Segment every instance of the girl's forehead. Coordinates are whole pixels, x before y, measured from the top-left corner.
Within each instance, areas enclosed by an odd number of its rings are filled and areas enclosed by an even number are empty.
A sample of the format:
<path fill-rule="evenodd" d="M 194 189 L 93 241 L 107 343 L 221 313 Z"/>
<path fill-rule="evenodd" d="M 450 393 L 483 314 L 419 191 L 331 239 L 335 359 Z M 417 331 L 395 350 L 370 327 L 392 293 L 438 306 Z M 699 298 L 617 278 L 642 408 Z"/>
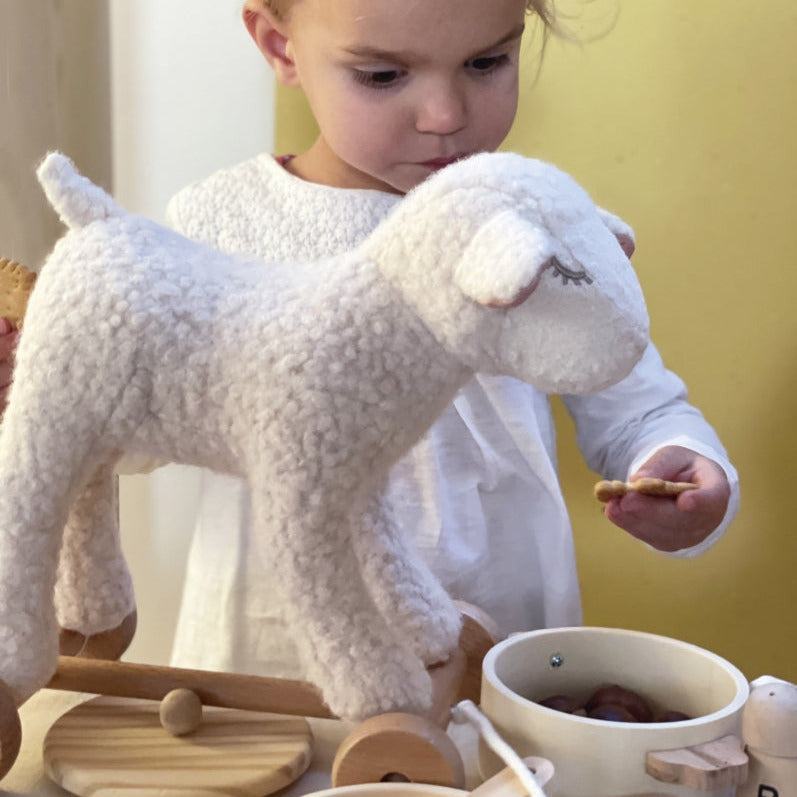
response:
<path fill-rule="evenodd" d="M 490 46 L 511 35 L 515 37 L 522 28 L 526 9 L 526 0 L 299 0 L 294 9 L 294 24 L 302 25 L 302 19 L 324 31 L 326 35 L 352 45 L 409 52 L 430 47 L 454 44 L 475 50 Z"/>

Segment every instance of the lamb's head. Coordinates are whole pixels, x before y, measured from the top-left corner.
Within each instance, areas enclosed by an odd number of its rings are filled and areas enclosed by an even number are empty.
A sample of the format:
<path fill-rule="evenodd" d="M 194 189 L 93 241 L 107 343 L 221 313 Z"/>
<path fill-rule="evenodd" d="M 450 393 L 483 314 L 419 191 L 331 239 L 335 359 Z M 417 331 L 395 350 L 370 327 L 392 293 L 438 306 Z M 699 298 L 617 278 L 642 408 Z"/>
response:
<path fill-rule="evenodd" d="M 632 230 L 619 219 L 596 207 L 588 195 L 573 179 L 551 165 L 512 154 L 480 154 L 440 171 L 409 194 L 366 244 L 388 277 L 440 341 L 474 371 L 512 375 L 548 392 L 588 393 L 602 389 L 628 375 L 648 343 L 648 318 L 640 286 L 628 259 L 634 247 Z"/>

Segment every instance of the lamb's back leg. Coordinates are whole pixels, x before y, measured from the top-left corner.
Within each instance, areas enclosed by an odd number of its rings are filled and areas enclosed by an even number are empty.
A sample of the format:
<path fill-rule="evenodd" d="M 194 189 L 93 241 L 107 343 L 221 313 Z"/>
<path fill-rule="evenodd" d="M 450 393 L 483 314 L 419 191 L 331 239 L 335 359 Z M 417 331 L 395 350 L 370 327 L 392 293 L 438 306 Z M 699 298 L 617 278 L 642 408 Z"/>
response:
<path fill-rule="evenodd" d="M 112 464 L 104 464 L 98 468 L 71 508 L 64 532 L 55 591 L 56 616 L 61 630 L 60 639 L 61 652 L 70 655 L 84 655 L 100 658 L 119 658 L 130 642 L 135 629 L 135 602 L 132 579 L 121 548 L 119 536 L 117 479 Z"/>

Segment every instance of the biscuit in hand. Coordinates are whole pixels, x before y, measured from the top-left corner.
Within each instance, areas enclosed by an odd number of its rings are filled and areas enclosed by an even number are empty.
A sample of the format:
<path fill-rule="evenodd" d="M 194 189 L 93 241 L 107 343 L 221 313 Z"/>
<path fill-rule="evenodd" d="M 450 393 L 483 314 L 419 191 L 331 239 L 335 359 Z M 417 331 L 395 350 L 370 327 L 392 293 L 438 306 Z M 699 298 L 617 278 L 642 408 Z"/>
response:
<path fill-rule="evenodd" d="M 632 482 L 625 482 L 617 480 L 607 481 L 599 481 L 595 486 L 593 491 L 596 498 L 604 503 L 616 497 L 621 497 L 628 492 L 636 492 L 647 495 L 658 496 L 676 496 L 686 491 L 697 489 L 699 485 L 689 482 L 674 482 L 656 478 L 645 477 Z"/>
<path fill-rule="evenodd" d="M 16 329 L 20 328 L 26 310 L 28 299 L 35 283 L 36 275 L 20 264 L 5 258 L 0 258 L 0 318 L 4 317 L 8 319 Z"/>

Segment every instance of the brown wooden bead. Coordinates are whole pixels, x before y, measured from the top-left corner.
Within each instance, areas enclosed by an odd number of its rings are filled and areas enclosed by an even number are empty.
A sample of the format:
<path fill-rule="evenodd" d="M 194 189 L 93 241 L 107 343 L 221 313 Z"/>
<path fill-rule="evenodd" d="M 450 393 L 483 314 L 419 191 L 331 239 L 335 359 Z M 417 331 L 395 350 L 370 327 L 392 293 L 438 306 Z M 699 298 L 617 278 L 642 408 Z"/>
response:
<path fill-rule="evenodd" d="M 159 715 L 161 723 L 164 729 L 174 736 L 182 736 L 194 732 L 202 722 L 202 703 L 197 694 L 189 689 L 179 688 L 171 691 L 163 699 L 160 704 Z"/>

